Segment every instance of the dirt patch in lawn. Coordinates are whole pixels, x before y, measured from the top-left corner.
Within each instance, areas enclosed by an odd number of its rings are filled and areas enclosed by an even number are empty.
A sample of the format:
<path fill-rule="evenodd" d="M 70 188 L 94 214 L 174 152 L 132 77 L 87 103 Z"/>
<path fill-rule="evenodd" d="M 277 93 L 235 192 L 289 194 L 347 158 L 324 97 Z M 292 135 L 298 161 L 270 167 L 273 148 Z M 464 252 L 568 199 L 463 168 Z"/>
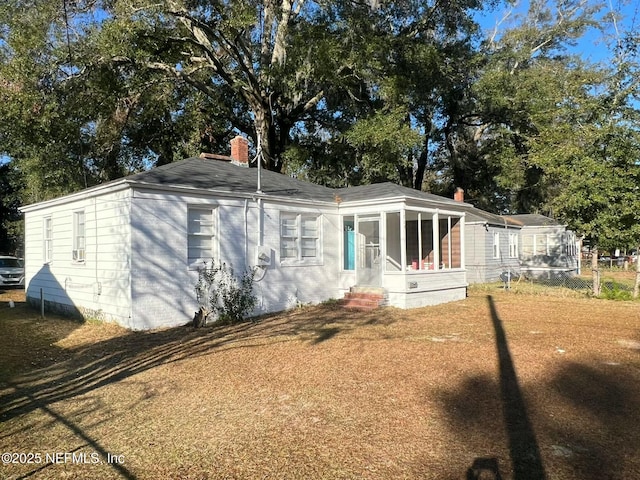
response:
<path fill-rule="evenodd" d="M 309 307 L 235 326 L 197 330 L 186 327 L 145 333 L 126 331 L 112 325 L 75 323 L 53 317 L 44 321 L 21 304 L 9 310 L 6 294 L 0 294 L 0 355 L 3 366 L 0 381 L 0 451 L 36 455 L 10 458 L 13 463 L 0 465 L 0 478 L 350 478 L 465 479 L 470 472 L 487 479 L 499 472 L 502 478 L 607 479 L 640 478 L 640 431 L 636 426 L 640 403 L 640 310 L 638 303 L 516 294 L 496 289 L 472 290 L 467 300 L 439 306 L 405 311 L 389 308 L 367 313 L 345 311 L 333 305 Z"/>

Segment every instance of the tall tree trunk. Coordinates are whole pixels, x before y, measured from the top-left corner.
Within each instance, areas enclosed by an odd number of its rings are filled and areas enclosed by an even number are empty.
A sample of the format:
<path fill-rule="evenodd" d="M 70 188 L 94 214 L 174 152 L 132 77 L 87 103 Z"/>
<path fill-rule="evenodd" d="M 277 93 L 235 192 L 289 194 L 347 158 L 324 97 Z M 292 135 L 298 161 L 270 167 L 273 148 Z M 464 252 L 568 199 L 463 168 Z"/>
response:
<path fill-rule="evenodd" d="M 406 187 L 413 188 L 413 162 L 410 164 L 403 164 L 397 165 L 396 169 L 397 169 L 401 185 Z"/>
<path fill-rule="evenodd" d="M 277 172 L 281 172 L 282 166 L 281 155 L 283 152 L 278 151 L 278 144 L 275 125 L 269 107 L 261 104 L 253 107 L 254 115 L 254 120 L 255 130 L 260 139 L 262 158 L 264 162 L 264 166 L 269 170 Z"/>
<path fill-rule="evenodd" d="M 431 126 L 429 121 L 429 129 L 425 128 L 425 137 L 423 149 L 418 158 L 417 163 L 417 167 L 415 176 L 414 187 L 417 190 L 422 190 L 422 187 L 429 154 L 428 150 L 429 144 Z"/>
<path fill-rule="evenodd" d="M 640 258 L 638 258 L 638 254 L 640 253 L 640 247 L 639 245 L 636 251 L 636 274 L 633 292 L 633 298 L 636 299 L 640 296 Z"/>
<path fill-rule="evenodd" d="M 592 291 L 594 296 L 600 296 L 600 273 L 598 269 L 598 248 L 594 247 L 591 251 L 592 257 L 591 256 L 592 275 L 593 287 Z"/>

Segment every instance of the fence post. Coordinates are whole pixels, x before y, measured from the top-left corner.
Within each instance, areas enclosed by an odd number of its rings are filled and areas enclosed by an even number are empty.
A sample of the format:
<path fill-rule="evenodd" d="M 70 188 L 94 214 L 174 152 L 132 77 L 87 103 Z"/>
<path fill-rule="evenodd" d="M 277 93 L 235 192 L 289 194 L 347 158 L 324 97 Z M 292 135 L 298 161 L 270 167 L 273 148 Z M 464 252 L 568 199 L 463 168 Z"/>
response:
<path fill-rule="evenodd" d="M 600 273 L 598 267 L 598 251 L 597 246 L 591 250 L 592 256 L 591 260 L 592 268 L 592 279 L 593 285 L 592 289 L 594 296 L 600 296 Z"/>

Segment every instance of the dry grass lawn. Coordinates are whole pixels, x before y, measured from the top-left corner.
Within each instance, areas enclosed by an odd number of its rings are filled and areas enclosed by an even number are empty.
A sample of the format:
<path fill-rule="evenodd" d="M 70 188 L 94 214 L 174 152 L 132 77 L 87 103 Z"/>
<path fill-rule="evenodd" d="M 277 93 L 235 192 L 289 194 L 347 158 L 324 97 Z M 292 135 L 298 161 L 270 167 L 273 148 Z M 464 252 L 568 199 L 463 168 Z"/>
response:
<path fill-rule="evenodd" d="M 640 303 L 507 292 L 494 288 L 472 289 L 466 301 L 407 311 L 388 308 L 370 313 L 347 312 L 332 304 L 308 307 L 237 326 L 196 330 L 188 327 L 145 333 L 128 332 L 112 325 L 75 322 L 57 318 L 39 319 L 37 312 L 26 309 L 22 290 L 0 292 L 0 452 L 16 452 L 0 465 L 0 478 L 79 479 L 137 478 L 142 479 L 465 479 L 472 466 L 479 478 L 526 479 L 640 479 Z M 14 309 L 7 308 L 10 297 L 17 303 Z"/>

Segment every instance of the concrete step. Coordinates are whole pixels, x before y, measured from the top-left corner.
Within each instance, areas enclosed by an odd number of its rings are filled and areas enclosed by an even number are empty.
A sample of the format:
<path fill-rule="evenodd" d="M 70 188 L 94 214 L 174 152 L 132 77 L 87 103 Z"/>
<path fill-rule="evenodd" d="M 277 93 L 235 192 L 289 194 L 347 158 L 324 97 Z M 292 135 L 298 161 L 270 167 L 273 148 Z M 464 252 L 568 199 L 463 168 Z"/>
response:
<path fill-rule="evenodd" d="M 345 308 L 363 310 L 371 310 L 379 308 L 380 304 L 379 301 L 363 299 L 352 298 L 350 299 L 344 299 L 342 302 L 342 306 Z"/>
<path fill-rule="evenodd" d="M 349 288 L 351 293 L 375 294 L 384 297 L 386 293 L 385 289 L 381 287 L 361 286 L 353 286 Z"/>
<path fill-rule="evenodd" d="M 368 310 L 372 310 L 378 308 L 386 303 L 386 295 L 384 289 L 375 287 L 352 287 L 349 292 L 347 292 L 342 300 L 343 307 L 351 309 Z"/>
<path fill-rule="evenodd" d="M 384 300 L 384 296 L 382 295 L 377 294 L 373 293 L 365 293 L 347 292 L 344 296 L 345 299 L 363 299 L 377 301 Z"/>

